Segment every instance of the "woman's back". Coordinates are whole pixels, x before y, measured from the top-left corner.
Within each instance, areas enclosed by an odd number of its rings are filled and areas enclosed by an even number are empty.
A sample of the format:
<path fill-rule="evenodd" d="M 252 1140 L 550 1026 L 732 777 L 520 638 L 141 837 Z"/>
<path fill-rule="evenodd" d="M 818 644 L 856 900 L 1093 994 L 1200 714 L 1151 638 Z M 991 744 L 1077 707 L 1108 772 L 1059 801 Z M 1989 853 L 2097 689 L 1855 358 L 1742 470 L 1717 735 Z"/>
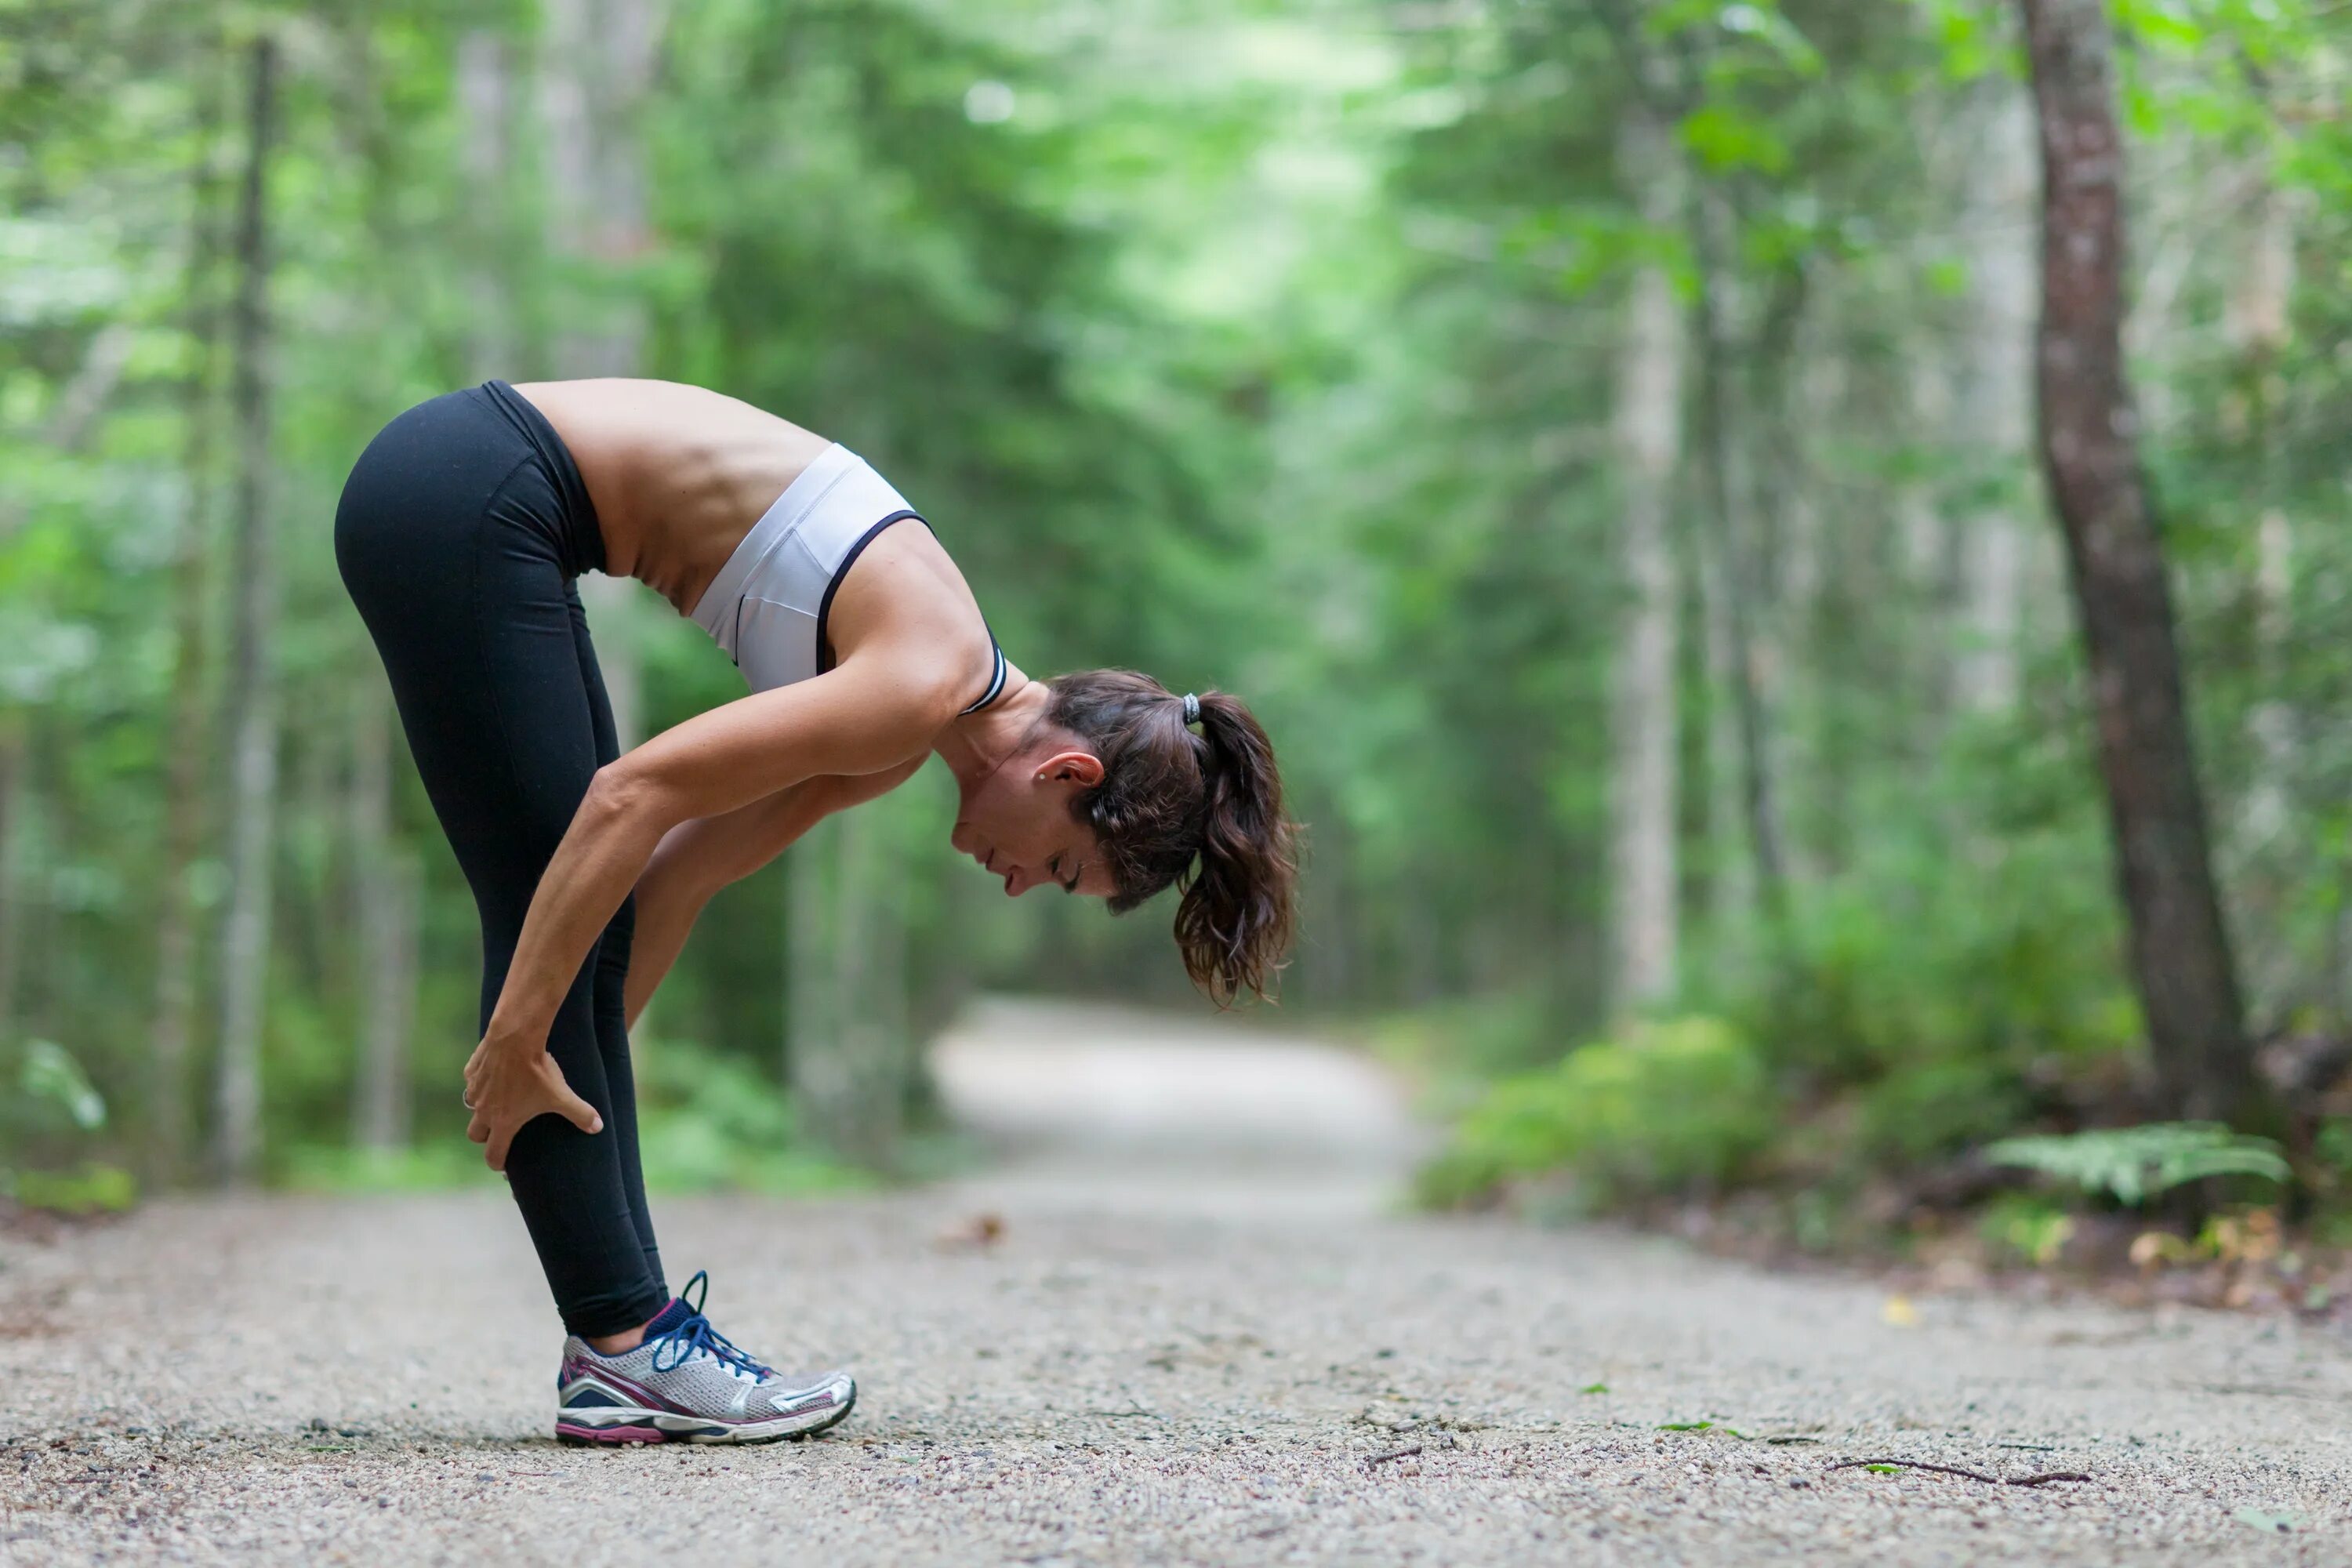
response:
<path fill-rule="evenodd" d="M 683 614 L 689 614 L 754 522 L 833 443 L 790 422 L 722 394 L 685 384 L 652 380 L 604 379 L 519 384 L 514 389 L 539 409 L 570 449 L 593 501 L 604 541 L 607 574 L 636 577 L 659 592 Z"/>

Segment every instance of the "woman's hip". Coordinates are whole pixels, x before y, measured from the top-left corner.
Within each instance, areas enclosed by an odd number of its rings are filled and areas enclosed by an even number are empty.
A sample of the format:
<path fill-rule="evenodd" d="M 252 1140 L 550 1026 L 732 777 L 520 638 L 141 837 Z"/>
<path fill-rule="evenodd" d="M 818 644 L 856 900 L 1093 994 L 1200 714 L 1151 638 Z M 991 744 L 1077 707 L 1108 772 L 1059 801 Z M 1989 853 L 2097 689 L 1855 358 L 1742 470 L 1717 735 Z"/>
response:
<path fill-rule="evenodd" d="M 602 563 L 602 537 L 570 459 L 550 428 L 535 434 L 515 410 L 522 400 L 493 384 L 444 395 L 417 405 L 388 422 L 359 457 L 341 493 L 335 523 L 336 556 L 347 586 L 364 614 L 373 601 L 413 602 L 420 595 L 446 593 L 453 577 L 474 583 L 477 563 L 486 547 L 518 565 L 550 565 L 563 579 Z"/>

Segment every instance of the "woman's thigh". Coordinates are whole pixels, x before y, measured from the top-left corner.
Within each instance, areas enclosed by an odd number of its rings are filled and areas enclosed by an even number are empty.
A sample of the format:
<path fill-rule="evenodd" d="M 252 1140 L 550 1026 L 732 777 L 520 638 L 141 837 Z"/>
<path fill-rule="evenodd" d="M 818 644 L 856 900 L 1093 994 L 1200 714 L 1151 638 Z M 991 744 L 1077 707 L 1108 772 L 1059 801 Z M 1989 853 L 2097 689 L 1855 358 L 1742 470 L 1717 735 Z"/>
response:
<path fill-rule="evenodd" d="M 343 491 L 335 526 L 336 556 L 346 584 L 383 657 L 412 752 L 432 803 L 480 905 L 488 938 L 520 924 L 532 890 L 603 759 L 609 724 L 574 644 L 576 598 L 558 557 L 562 500 L 538 454 L 477 390 L 433 399 L 394 418 L 361 456 Z"/>

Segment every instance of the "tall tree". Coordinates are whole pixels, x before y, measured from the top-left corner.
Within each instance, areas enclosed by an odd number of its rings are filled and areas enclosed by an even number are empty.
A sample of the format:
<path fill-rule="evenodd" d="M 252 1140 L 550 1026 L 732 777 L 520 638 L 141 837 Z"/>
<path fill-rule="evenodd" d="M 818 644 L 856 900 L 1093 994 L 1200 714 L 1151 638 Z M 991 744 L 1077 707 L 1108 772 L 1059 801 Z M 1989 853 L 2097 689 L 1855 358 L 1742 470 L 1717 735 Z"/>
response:
<path fill-rule="evenodd" d="M 1674 984 L 1677 948 L 1676 625 L 1679 603 L 1669 510 L 1682 426 L 1683 310 L 1664 262 L 1650 256 L 1633 270 L 1618 361 L 1615 403 L 1620 482 L 1618 556 L 1625 584 L 1614 671 L 1612 779 L 1612 1003 L 1635 1007 L 1660 1000 Z M 1670 135 L 1652 115 L 1636 108 L 1625 115 L 1619 151 L 1621 172 L 1654 235 L 1674 232 L 1682 199 Z"/>
<path fill-rule="evenodd" d="M 1713 575 L 1728 695 L 1728 721 L 1737 756 L 1738 797 L 1760 907 L 1769 924 L 1777 927 L 1786 909 L 1786 865 L 1773 766 L 1774 756 L 1759 624 L 1761 572 L 1741 458 L 1735 365 L 1737 221 L 1728 193 L 1702 181 L 1688 204 L 1693 247 L 1698 268 L 1699 471 L 1712 526 L 1709 542 L 1717 563 Z"/>
<path fill-rule="evenodd" d="M 0 1044 L 8 1041 L 16 1032 L 16 983 L 23 941 L 23 897 L 19 885 L 16 847 L 18 820 L 24 814 L 24 780 L 26 755 L 20 718 L 0 710 Z"/>
<path fill-rule="evenodd" d="M 166 827 L 159 885 L 152 1079 L 152 1173 L 166 1181 L 183 1173 L 192 1141 L 189 1073 L 196 1002 L 196 909 L 190 878 L 207 823 L 210 719 L 204 706 L 208 659 L 206 600 L 211 583 L 212 479 L 219 405 L 215 382 L 221 325 L 217 282 L 226 221 L 218 150 L 222 68 L 214 47 L 206 45 L 196 57 L 204 80 L 197 97 L 197 162 L 193 184 L 185 312 L 190 357 L 182 384 L 182 499 L 172 572 L 173 669 L 168 716 Z"/>
<path fill-rule="evenodd" d="M 356 946 L 361 961 L 361 1065 L 353 1087 L 352 1131 L 355 1144 L 388 1150 L 406 1144 L 410 1128 L 409 1035 L 415 1011 L 419 877 L 413 858 L 399 846 L 393 826 L 393 716 L 388 689 L 380 680 L 363 679 L 356 695 L 350 799 Z"/>
<path fill-rule="evenodd" d="M 2293 999 L 2296 954 L 2283 927 L 2302 846 L 2293 837 L 2294 775 L 2300 749 L 2298 715 L 2284 695 L 2292 652 L 2295 530 L 2284 503 L 2286 446 L 2279 427 L 2285 388 L 2278 362 L 2288 345 L 2294 270 L 2295 200 L 2265 168 L 2249 174 L 2250 220 L 2236 237 L 2241 248 L 2226 295 L 2223 324 L 2235 386 L 2223 404 L 2224 422 L 2249 449 L 2254 498 L 2253 672 L 2258 689 L 2244 721 L 2255 768 L 2223 838 L 2240 937 L 2251 939 L 2244 978 L 2256 1017 L 2277 1018 Z"/>
<path fill-rule="evenodd" d="M 2032 107 L 2020 85 L 1998 72 L 1979 83 L 1963 121 L 1972 130 L 1970 156 L 1963 161 L 1959 230 L 1967 268 L 1967 329 L 1958 345 L 1951 403 L 1952 435 L 1966 461 L 1966 497 L 1958 515 L 1956 578 L 1962 646 L 1954 669 L 1953 695 L 1963 710 L 1998 712 L 2012 705 L 2018 693 L 2025 533 L 2016 511 L 2017 488 L 2010 480 L 2029 448 L 2032 340 Z"/>
<path fill-rule="evenodd" d="M 567 302 L 554 346 L 554 370 L 560 377 L 633 376 L 642 373 L 644 310 L 635 293 L 616 287 L 612 272 L 643 257 L 650 247 L 642 123 L 661 24 L 658 0 L 548 0 L 541 76 L 541 110 L 548 152 L 554 243 L 569 263 L 594 273 L 589 288 Z M 623 750 L 643 739 L 645 723 L 635 584 L 599 574 L 582 579 L 581 590 L 598 636 L 600 661 Z"/>
<path fill-rule="evenodd" d="M 912 1063 L 908 1027 L 905 919 L 892 893 L 905 875 L 893 803 L 886 798 L 836 816 L 821 824 L 794 847 L 789 879 L 786 1075 L 795 1107 L 812 1136 L 844 1156 L 871 1167 L 888 1169 L 897 1159 Z"/>
<path fill-rule="evenodd" d="M 277 577 L 271 510 L 268 288 L 270 266 L 267 186 L 278 129 L 278 59 L 276 41 L 266 33 L 252 41 L 247 59 L 247 154 L 242 178 L 234 255 L 237 283 L 229 322 L 235 365 L 232 396 L 236 453 L 232 655 L 225 717 L 232 759 L 228 907 L 224 930 L 217 1100 L 217 1163 L 228 1180 L 250 1180 L 260 1153 L 261 1058 L 272 900 L 273 816 L 278 773 L 278 704 L 273 658 L 277 609 Z"/>
<path fill-rule="evenodd" d="M 513 312 L 502 264 L 511 244 L 514 229 L 506 216 L 511 205 L 509 184 L 515 115 L 511 46 L 507 35 L 494 28 L 476 26 L 458 38 L 455 68 L 456 93 L 462 130 L 467 221 L 465 279 L 468 299 L 468 373 L 478 380 L 516 374 L 519 348 L 512 324 Z"/>
<path fill-rule="evenodd" d="M 2139 468 L 2133 405 L 2122 353 L 2124 247 L 2123 147 L 2113 102 L 2112 40 L 2105 0 L 2021 0 L 2038 113 L 2042 178 L 2042 312 L 2038 336 L 2038 401 L 2042 470 L 2065 536 L 2070 574 L 2086 651 L 2098 754 L 2129 931 L 2130 957 L 2167 1110 L 2180 1116 L 2228 1119 L 2245 1110 L 2253 1082 L 2236 975 L 2210 868 L 2206 814 L 2193 758 L 2165 564 Z"/>
<path fill-rule="evenodd" d="M 2229 406 L 2254 454 L 2262 498 L 2255 527 L 2258 668 L 2265 691 L 2248 717 L 2248 731 L 2262 764 L 2242 816 L 2246 837 L 2257 845 L 2284 829 L 2288 809 L 2287 776 L 2294 753 L 2294 713 L 2277 690 L 2288 644 L 2294 530 L 2278 496 L 2283 444 L 2277 427 L 2282 388 L 2277 361 L 2288 342 L 2294 266 L 2294 199 L 2261 170 L 2251 176 L 2251 215 L 2240 237 L 2242 248 L 2225 301 L 2224 331 L 2240 385 Z"/>

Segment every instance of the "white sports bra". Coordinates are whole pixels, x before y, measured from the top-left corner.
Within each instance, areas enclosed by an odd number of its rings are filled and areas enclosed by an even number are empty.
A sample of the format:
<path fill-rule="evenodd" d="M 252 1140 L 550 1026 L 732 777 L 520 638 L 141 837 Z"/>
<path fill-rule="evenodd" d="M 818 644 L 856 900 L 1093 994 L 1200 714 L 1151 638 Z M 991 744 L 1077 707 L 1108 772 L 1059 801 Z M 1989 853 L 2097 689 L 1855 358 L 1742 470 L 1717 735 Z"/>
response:
<path fill-rule="evenodd" d="M 886 529 L 906 519 L 928 523 L 870 465 L 838 443 L 828 447 L 795 479 L 747 533 L 693 609 L 692 617 L 735 661 L 757 692 L 812 678 L 832 668 L 833 655 L 826 639 L 826 619 L 835 591 L 862 551 Z M 1006 678 L 1006 660 L 992 632 L 992 670 L 987 689 L 964 712 L 983 709 L 1002 693 Z"/>

